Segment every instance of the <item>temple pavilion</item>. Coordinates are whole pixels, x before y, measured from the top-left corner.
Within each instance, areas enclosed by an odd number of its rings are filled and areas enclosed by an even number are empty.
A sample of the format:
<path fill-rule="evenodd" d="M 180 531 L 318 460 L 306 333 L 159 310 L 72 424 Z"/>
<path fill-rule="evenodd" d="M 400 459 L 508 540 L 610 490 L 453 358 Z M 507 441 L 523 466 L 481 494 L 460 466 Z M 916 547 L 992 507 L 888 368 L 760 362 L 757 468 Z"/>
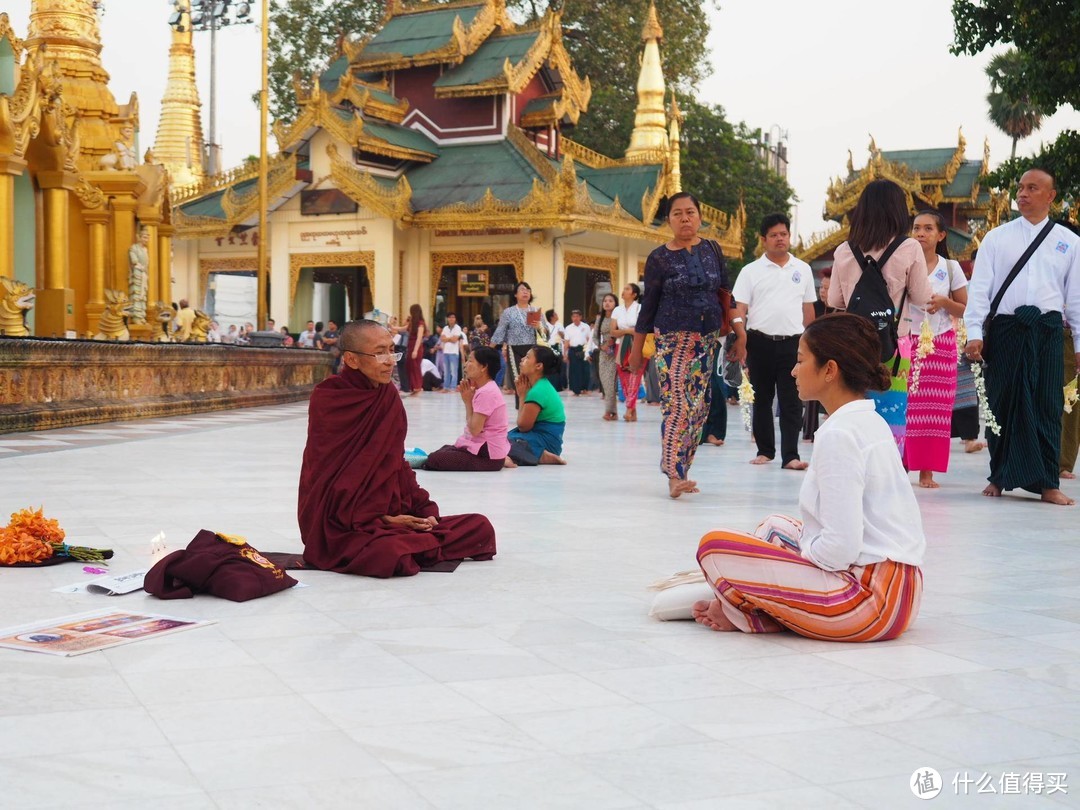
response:
<path fill-rule="evenodd" d="M 634 131 L 624 156 L 601 156 L 566 137 L 588 108 L 592 84 L 575 71 L 564 44 L 560 14 L 551 12 L 529 26 L 514 25 L 502 0 L 459 0 L 442 4 L 390 2 L 378 31 L 363 41 L 345 41 L 328 69 L 296 88 L 299 112 L 295 120 L 273 125 L 279 151 L 271 161 L 269 180 L 269 316 L 296 329 L 309 319 L 342 321 L 370 311 L 403 313 L 418 302 L 429 319 L 453 310 L 464 323 L 480 313 L 492 324 L 520 279 L 530 282 L 539 307 L 594 312 L 601 294 L 641 277 L 646 255 L 671 234 L 656 216 L 662 198 L 680 189 L 680 113 L 674 98 L 667 98 L 661 66 L 662 27 L 652 6 L 645 21 Z M 228 286 L 234 299 L 238 282 L 253 281 L 256 267 L 257 167 L 248 166 L 172 189 L 177 240 L 174 267 L 177 289 L 212 312 Z M 708 232 L 731 255 L 740 255 L 745 215 L 704 207 Z M 176 143 L 202 138 L 193 130 L 173 135 Z"/>
<path fill-rule="evenodd" d="M 943 215 L 948 226 L 947 245 L 952 256 L 968 267 L 981 237 L 1007 217 L 1010 202 L 1007 193 L 995 193 L 981 186 L 979 179 L 989 171 L 989 144 L 985 143 L 981 161 L 966 158 L 966 141 L 959 131 L 957 145 L 952 147 L 888 151 L 880 150 L 872 137 L 869 146 L 869 159 L 863 168 L 856 171 L 852 155 L 849 151 L 846 177 L 834 179 L 827 190 L 823 217 L 837 224 L 823 233 L 814 235 L 807 244 L 797 245 L 796 254 L 817 269 L 832 265 L 833 250 L 847 239 L 849 228 L 848 219 L 867 183 L 880 178 L 892 180 L 906 191 L 910 213 L 929 208 L 937 210 Z"/>

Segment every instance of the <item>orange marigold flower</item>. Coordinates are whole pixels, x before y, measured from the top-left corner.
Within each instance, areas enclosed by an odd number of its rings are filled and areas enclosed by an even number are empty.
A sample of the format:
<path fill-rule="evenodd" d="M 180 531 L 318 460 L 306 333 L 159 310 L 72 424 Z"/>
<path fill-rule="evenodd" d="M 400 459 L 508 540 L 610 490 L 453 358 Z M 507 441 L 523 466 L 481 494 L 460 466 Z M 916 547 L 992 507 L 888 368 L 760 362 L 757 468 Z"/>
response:
<path fill-rule="evenodd" d="M 10 526 L 4 529 L 0 529 L 0 564 L 7 565 L 26 562 L 37 563 L 49 558 L 53 555 L 53 550 L 50 544 L 22 530 Z"/>
<path fill-rule="evenodd" d="M 47 543 L 64 543 L 65 533 L 56 520 L 44 517 L 42 508 L 35 510 L 28 508 L 12 513 L 9 528 L 23 531 L 30 535 Z"/>

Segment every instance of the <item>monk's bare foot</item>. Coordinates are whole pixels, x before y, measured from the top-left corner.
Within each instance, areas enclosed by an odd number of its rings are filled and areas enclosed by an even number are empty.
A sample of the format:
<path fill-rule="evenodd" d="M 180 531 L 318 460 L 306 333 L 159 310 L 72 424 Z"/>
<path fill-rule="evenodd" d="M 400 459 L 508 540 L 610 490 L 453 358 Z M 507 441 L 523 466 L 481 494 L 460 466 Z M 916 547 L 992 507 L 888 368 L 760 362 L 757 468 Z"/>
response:
<path fill-rule="evenodd" d="M 762 465 L 770 463 L 772 459 L 762 455 L 758 455 L 748 463 L 755 465 Z"/>
<path fill-rule="evenodd" d="M 783 466 L 783 469 L 801 471 L 808 469 L 809 463 L 798 459 L 794 459 Z"/>
<path fill-rule="evenodd" d="M 920 471 L 919 478 L 919 486 L 922 488 L 928 488 L 930 489 L 939 488 L 939 484 L 933 479 L 933 471 Z"/>
<path fill-rule="evenodd" d="M 737 627 L 724 615 L 722 607 L 718 599 L 710 601 L 697 601 L 692 608 L 692 615 L 697 622 L 715 631 L 738 631 Z"/>
<path fill-rule="evenodd" d="M 710 434 L 706 438 L 706 443 L 716 446 L 723 446 L 725 443 L 725 441 L 714 436 Z"/>
<path fill-rule="evenodd" d="M 1075 500 L 1067 496 L 1059 489 L 1044 489 L 1042 492 L 1041 500 L 1048 503 L 1067 506 L 1075 505 Z"/>
<path fill-rule="evenodd" d="M 979 440 L 965 440 L 964 443 L 966 453 L 976 453 L 981 451 L 986 448 L 986 443 Z"/>
<path fill-rule="evenodd" d="M 1060 478 L 1068 480 L 1072 480 L 1076 479 L 1076 474 L 1070 471 L 1066 470 L 1060 470 L 1059 473 Z"/>
<path fill-rule="evenodd" d="M 982 491 L 982 494 L 987 497 L 1001 497 L 1002 491 L 1000 487 L 991 483 Z"/>
<path fill-rule="evenodd" d="M 504 465 L 503 463 L 504 468 L 516 468 L 519 466 L 508 456 L 504 458 Z"/>
<path fill-rule="evenodd" d="M 565 465 L 567 462 L 557 455 L 545 450 L 539 458 L 539 464 Z"/>

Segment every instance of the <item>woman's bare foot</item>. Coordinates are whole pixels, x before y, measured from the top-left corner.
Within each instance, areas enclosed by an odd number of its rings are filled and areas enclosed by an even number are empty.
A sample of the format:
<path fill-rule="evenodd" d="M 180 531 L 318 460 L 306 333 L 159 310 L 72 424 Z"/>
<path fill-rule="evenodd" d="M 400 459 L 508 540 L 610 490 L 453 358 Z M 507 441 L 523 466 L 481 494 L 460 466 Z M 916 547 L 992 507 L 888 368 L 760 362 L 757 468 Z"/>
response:
<path fill-rule="evenodd" d="M 982 494 L 987 497 L 1001 497 L 1002 491 L 1000 487 L 991 483 L 982 491 Z"/>
<path fill-rule="evenodd" d="M 772 459 L 762 455 L 758 455 L 748 463 L 755 465 L 762 465 L 770 463 Z"/>
<path fill-rule="evenodd" d="M 504 468 L 516 468 L 519 466 L 508 456 L 504 458 L 504 465 L 503 463 Z"/>
<path fill-rule="evenodd" d="M 922 488 L 927 488 L 931 489 L 935 488 L 939 488 L 940 485 L 933 479 L 933 472 L 925 470 L 919 472 L 919 486 Z"/>
<path fill-rule="evenodd" d="M 718 599 L 714 599 L 710 602 L 704 601 L 697 601 L 692 608 L 692 615 L 697 622 L 715 631 L 738 631 L 737 627 L 724 615 L 722 607 Z"/>
<path fill-rule="evenodd" d="M 1076 474 L 1070 471 L 1066 470 L 1059 470 L 1059 477 L 1067 480 L 1072 480 L 1076 479 Z"/>
<path fill-rule="evenodd" d="M 809 463 L 799 459 L 795 459 L 782 466 L 784 470 L 790 470 L 803 471 L 809 468 Z"/>
<path fill-rule="evenodd" d="M 669 495 L 672 499 L 676 499 L 685 494 L 692 494 L 700 492 L 695 481 L 675 478 L 669 478 Z"/>
<path fill-rule="evenodd" d="M 1042 492 L 1041 500 L 1048 503 L 1067 506 L 1075 505 L 1075 500 L 1067 496 L 1059 489 L 1044 489 Z"/>
<path fill-rule="evenodd" d="M 410 398 L 411 397 L 420 395 L 422 392 L 418 390 L 415 390 L 409 393 Z"/>
<path fill-rule="evenodd" d="M 557 455 L 545 450 L 540 457 L 538 462 L 539 464 L 562 465 L 566 465 L 567 462 Z"/>
<path fill-rule="evenodd" d="M 986 448 L 986 443 L 979 440 L 965 440 L 964 443 L 966 453 L 976 453 L 981 451 Z"/>
<path fill-rule="evenodd" d="M 720 439 L 711 434 L 706 437 L 706 443 L 716 446 L 724 446 L 725 442 L 723 439 Z"/>

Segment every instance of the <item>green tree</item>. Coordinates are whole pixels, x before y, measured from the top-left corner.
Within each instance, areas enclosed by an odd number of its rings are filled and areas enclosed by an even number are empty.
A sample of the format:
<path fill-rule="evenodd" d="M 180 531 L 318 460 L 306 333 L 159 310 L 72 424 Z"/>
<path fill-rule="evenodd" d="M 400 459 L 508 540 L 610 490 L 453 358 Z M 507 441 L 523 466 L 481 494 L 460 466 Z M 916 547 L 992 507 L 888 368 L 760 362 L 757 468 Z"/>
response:
<path fill-rule="evenodd" d="M 1003 89 L 1008 84 L 1013 84 L 1010 80 L 1022 67 L 1019 53 L 1013 48 L 1003 53 L 995 55 L 988 64 L 985 71 L 991 83 L 991 89 L 987 97 L 990 121 L 999 129 L 1013 139 L 1010 159 L 1015 159 L 1018 140 L 1029 137 L 1034 131 L 1040 128 L 1043 116 L 1040 110 L 1033 105 L 1026 93 L 1016 97 Z"/>
<path fill-rule="evenodd" d="M 1063 205 L 1067 214 L 1074 222 L 1078 220 L 1080 201 L 1080 133 L 1070 130 L 1062 132 L 1050 145 L 1043 145 L 1038 153 L 1031 157 L 1015 158 L 1003 163 L 986 177 L 986 183 L 995 188 L 1013 190 L 1024 172 L 1035 166 L 1045 169 L 1055 175 L 1057 188 L 1057 201 Z"/>
<path fill-rule="evenodd" d="M 776 212 L 789 213 L 795 198 L 794 192 L 785 179 L 767 168 L 757 156 L 755 134 L 742 123 L 734 125 L 727 120 L 722 106 L 703 104 L 689 100 L 681 104 L 685 117 L 682 133 L 682 164 L 683 186 L 704 201 L 725 211 L 734 212 L 741 202 L 746 206 L 747 220 L 743 257 L 732 257 L 735 267 L 753 259 L 758 243 L 757 225 L 765 215 Z"/>

